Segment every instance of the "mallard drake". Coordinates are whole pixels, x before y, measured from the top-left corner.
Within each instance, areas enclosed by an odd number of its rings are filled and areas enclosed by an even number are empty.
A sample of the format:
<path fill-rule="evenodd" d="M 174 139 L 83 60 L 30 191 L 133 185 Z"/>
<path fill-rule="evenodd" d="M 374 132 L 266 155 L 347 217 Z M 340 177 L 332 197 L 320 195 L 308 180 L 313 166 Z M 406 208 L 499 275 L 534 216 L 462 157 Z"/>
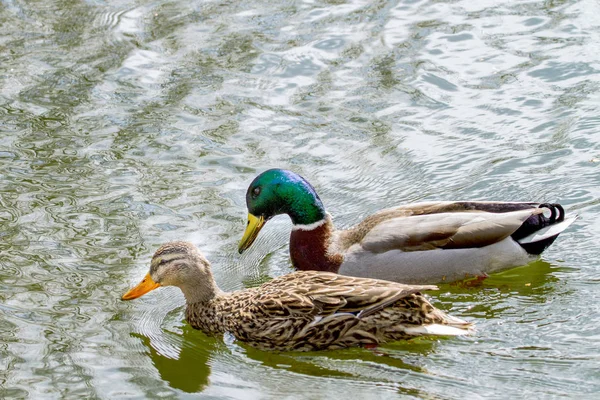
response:
<path fill-rule="evenodd" d="M 277 278 L 258 287 L 227 293 L 220 290 L 214 281 L 209 262 L 193 244 L 185 242 L 171 242 L 160 247 L 153 256 L 149 272 L 141 282 L 122 296 L 123 300 L 135 299 L 160 286 L 178 286 L 186 298 L 186 318 L 191 326 L 213 336 L 229 332 L 239 340 L 263 350 L 295 350 L 302 351 L 332 349 L 361 345 L 370 346 L 393 340 L 408 339 L 423 335 L 463 335 L 472 332 L 471 323 L 447 315 L 432 306 L 420 292 L 424 290 L 435 290 L 436 286 L 413 286 L 373 279 L 350 277 L 319 271 L 299 271 Z"/>
<path fill-rule="evenodd" d="M 529 263 L 553 242 L 576 218 L 566 218 L 562 205 L 530 202 L 478 202 L 450 201 L 415 203 L 379 211 L 347 230 L 336 230 L 315 189 L 300 175 L 284 169 L 270 169 L 257 176 L 247 190 L 248 223 L 239 247 L 240 253 L 249 248 L 266 222 L 275 215 L 288 214 L 293 224 L 289 245 L 292 264 L 296 269 L 329 271 L 351 276 L 368 277 L 413 284 L 428 284 L 456 281 L 471 277 L 485 277 L 489 273 L 500 271 Z"/>

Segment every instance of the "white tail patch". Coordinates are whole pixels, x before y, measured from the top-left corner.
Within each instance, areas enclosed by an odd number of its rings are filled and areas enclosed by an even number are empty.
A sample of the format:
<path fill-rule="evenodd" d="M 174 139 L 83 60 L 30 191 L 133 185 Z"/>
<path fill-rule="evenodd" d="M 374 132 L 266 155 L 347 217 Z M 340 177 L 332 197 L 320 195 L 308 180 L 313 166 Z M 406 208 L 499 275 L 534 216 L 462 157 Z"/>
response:
<path fill-rule="evenodd" d="M 465 322 L 465 327 L 459 328 L 454 326 L 438 324 L 425 325 L 421 326 L 411 327 L 405 327 L 405 333 L 413 335 L 428 335 L 451 336 L 456 336 L 465 335 L 473 333 L 474 329 L 469 325 Z"/>
<path fill-rule="evenodd" d="M 521 244 L 526 244 L 538 242 L 557 235 L 563 231 L 573 223 L 577 219 L 577 215 L 573 217 L 567 218 L 559 223 L 553 224 L 539 230 L 517 241 Z"/>

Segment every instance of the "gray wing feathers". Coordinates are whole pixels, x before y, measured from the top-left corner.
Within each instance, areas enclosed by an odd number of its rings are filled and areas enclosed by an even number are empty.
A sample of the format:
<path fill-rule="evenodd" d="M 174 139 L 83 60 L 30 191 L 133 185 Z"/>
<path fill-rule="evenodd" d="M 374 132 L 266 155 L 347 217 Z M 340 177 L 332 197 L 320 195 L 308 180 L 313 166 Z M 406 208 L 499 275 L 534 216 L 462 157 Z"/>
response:
<path fill-rule="evenodd" d="M 365 250 L 377 253 L 393 250 L 414 251 L 442 248 L 450 249 L 455 248 L 483 247 L 501 241 L 516 231 L 526 219 L 535 214 L 543 212 L 538 207 L 519 211 L 500 213 L 474 212 L 445 213 L 411 216 L 405 216 L 388 219 L 373 227 L 364 237 L 360 244 Z"/>

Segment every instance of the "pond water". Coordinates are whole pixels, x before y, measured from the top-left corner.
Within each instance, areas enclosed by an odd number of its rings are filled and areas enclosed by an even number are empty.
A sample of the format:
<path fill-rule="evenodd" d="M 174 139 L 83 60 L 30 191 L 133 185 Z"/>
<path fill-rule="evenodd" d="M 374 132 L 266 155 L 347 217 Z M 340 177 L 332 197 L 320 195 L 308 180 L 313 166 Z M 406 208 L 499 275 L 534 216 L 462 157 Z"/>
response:
<path fill-rule="evenodd" d="M 267 1 L 0 0 L 0 398 L 218 398 L 239 399 L 394 398 L 470 398 L 591 396 L 600 391 L 600 49 L 600 4 L 591 0 L 540 1 L 298 0 Z M 163 242 L 178 239 L 194 241 L 212 262 L 218 284 L 226 291 L 252 286 L 291 270 L 287 249 L 290 222 L 284 215 L 271 221 L 250 251 L 239 256 L 236 248 L 246 223 L 245 189 L 256 174 L 274 166 L 299 172 L 315 186 L 337 225 L 344 228 L 380 208 L 421 200 L 557 201 L 580 217 L 536 263 L 489 277 L 481 286 L 443 285 L 431 302 L 452 314 L 476 322 L 477 332 L 470 337 L 393 343 L 374 351 L 363 349 L 304 354 L 259 352 L 232 340 L 210 338 L 185 324 L 182 294 L 175 288 L 164 288 L 134 302 L 122 302 L 119 297 L 146 273 L 152 253 Z"/>

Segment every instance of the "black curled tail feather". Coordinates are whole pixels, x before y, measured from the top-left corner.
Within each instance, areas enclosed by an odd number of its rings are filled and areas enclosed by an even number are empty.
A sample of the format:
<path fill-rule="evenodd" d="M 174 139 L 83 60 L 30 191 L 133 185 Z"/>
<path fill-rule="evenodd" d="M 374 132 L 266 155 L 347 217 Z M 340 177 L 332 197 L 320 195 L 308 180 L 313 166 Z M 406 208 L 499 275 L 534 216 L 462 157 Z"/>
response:
<path fill-rule="evenodd" d="M 560 204 L 556 203 L 543 203 L 538 206 L 538 208 L 546 208 L 550 210 L 551 214 L 549 218 L 546 218 L 549 220 L 549 224 L 557 223 L 558 222 L 562 222 L 564 219 L 565 214 L 564 209 Z"/>
<path fill-rule="evenodd" d="M 550 216 L 546 216 L 542 213 L 531 216 L 510 236 L 516 241 L 529 253 L 535 255 L 541 254 L 545 249 L 551 245 L 558 236 L 558 232 L 555 236 L 548 237 L 536 242 L 521 243 L 518 241 L 548 226 L 564 221 L 565 215 L 564 209 L 560 204 L 554 203 L 540 203 L 537 208 L 547 208 L 550 212 Z"/>

